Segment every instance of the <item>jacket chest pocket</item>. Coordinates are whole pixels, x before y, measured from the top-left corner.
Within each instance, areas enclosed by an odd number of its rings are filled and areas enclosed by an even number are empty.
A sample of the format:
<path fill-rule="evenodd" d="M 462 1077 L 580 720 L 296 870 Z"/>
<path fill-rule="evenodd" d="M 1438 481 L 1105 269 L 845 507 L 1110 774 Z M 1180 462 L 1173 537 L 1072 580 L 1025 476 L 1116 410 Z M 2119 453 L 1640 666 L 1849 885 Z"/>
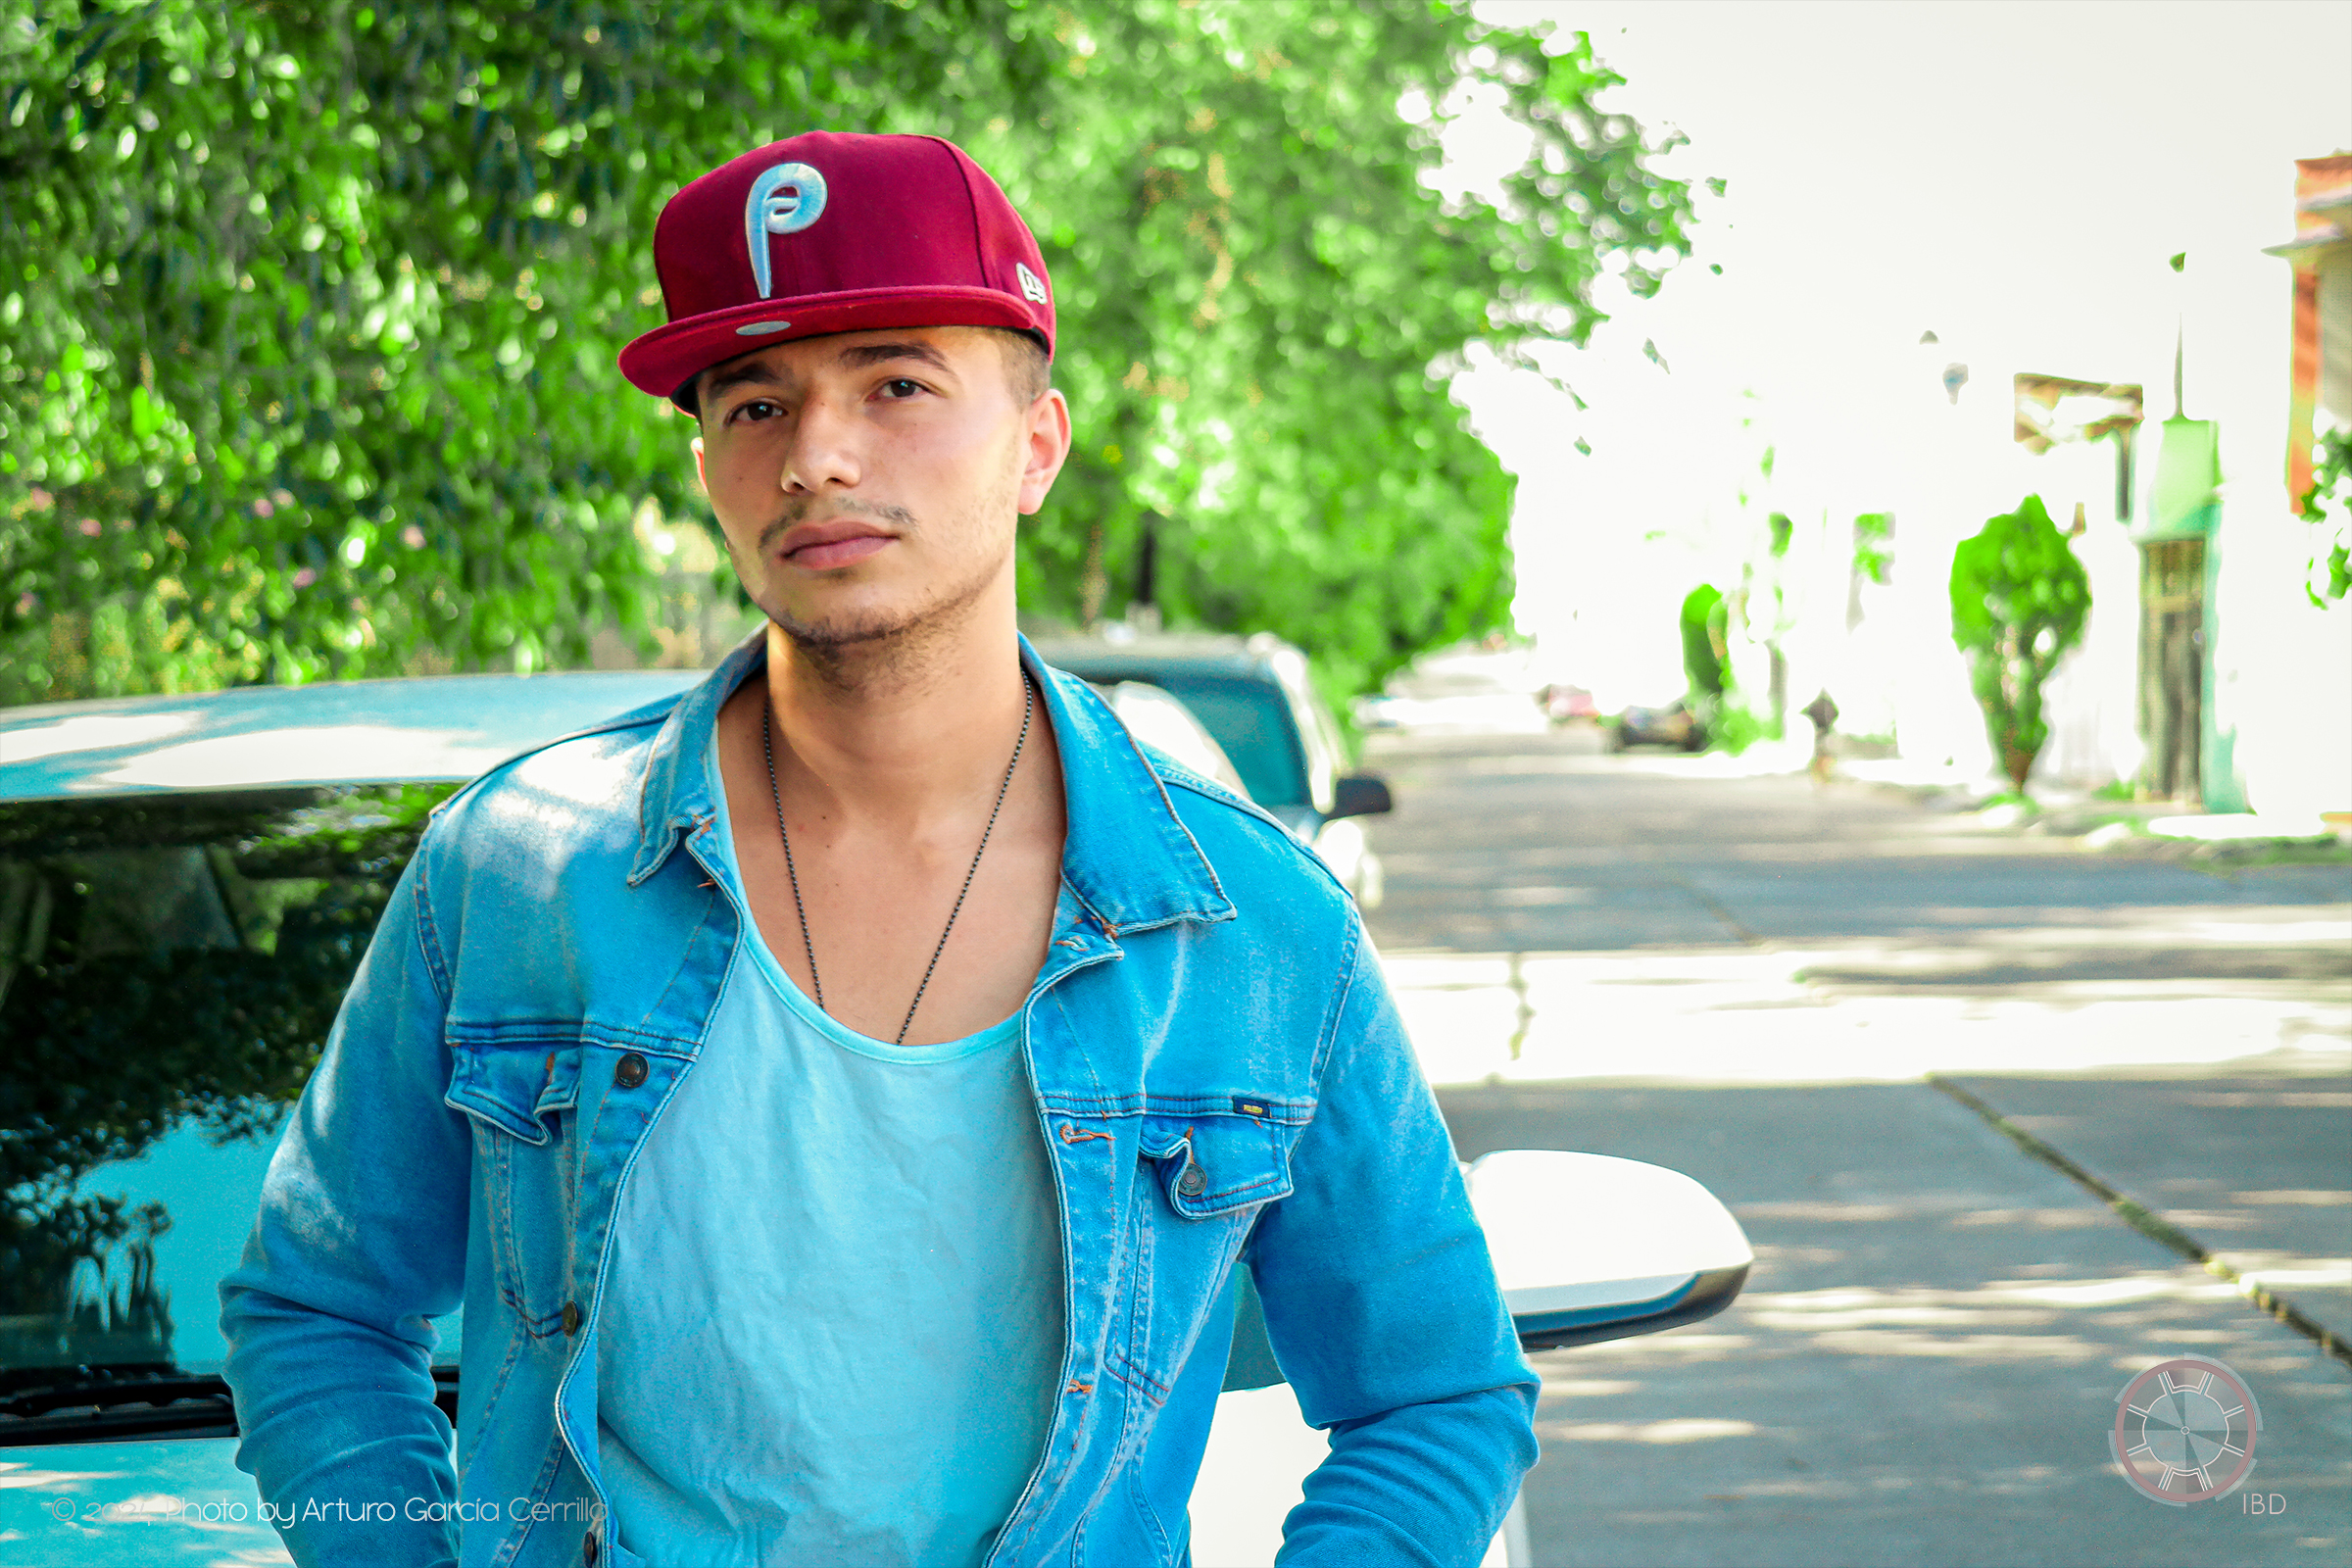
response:
<path fill-rule="evenodd" d="M 1239 1110 L 1228 1113 L 1187 1116 L 1146 1115 L 1141 1150 L 1150 1181 L 1175 1218 L 1198 1221 L 1232 1215 L 1287 1195 L 1293 1190 L 1288 1156 L 1299 1128 L 1275 1120 L 1269 1112 Z"/>
<path fill-rule="evenodd" d="M 1265 1109 L 1218 1109 L 1181 1114 L 1147 1112 L 1142 1124 L 1137 1176 L 1125 1232 L 1135 1290 L 1122 1356 L 1123 1370 L 1153 1403 L 1164 1398 L 1223 1294 L 1224 1283 L 1259 1210 L 1293 1191 L 1290 1157 L 1305 1117 L 1284 1118 L 1268 1102 L 1245 1102 Z"/>
<path fill-rule="evenodd" d="M 543 1338 L 562 1334 L 576 1206 L 577 1117 L 583 1048 L 577 1037 L 550 1036 L 532 1039 L 452 1040 L 452 1078 L 444 1102 L 467 1116 L 472 1127 L 479 1197 L 498 1295 L 531 1335 Z"/>

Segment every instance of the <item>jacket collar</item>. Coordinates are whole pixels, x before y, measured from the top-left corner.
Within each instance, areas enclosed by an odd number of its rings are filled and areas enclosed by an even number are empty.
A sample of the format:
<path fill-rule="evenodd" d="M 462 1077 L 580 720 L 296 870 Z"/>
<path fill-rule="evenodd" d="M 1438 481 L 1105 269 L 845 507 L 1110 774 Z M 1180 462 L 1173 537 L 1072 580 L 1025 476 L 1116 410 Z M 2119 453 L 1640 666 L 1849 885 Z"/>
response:
<path fill-rule="evenodd" d="M 1097 693 L 1076 677 L 1044 665 L 1024 636 L 1020 639 L 1020 660 L 1037 685 L 1059 754 L 1065 798 L 1064 885 L 1108 937 L 1182 920 L 1220 921 L 1235 913 L 1209 861 L 1178 815 L 1161 781 L 1125 726 Z M 658 871 L 681 838 L 714 817 L 716 781 L 710 776 L 708 742 L 721 706 L 743 681 L 765 669 L 766 642 L 764 626 L 727 655 L 706 680 L 685 691 L 664 719 L 649 750 L 640 796 L 640 844 L 627 880 L 633 886 Z"/>
<path fill-rule="evenodd" d="M 633 887 L 654 874 L 666 859 L 683 834 L 697 830 L 715 816 L 714 784 L 708 767 L 708 746 L 720 707 L 749 674 L 765 666 L 764 626 L 730 652 L 705 680 L 684 691 L 659 728 L 649 752 L 640 791 L 640 845 L 626 881 Z"/>

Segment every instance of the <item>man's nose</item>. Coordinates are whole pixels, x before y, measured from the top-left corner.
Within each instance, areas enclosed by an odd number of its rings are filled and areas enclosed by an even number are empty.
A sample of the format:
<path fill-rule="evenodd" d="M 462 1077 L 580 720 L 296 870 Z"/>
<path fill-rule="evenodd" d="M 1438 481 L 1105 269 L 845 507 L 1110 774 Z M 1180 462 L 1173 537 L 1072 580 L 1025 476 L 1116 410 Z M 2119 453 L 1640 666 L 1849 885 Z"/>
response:
<path fill-rule="evenodd" d="M 831 488 L 853 488 L 862 475 L 857 448 L 857 422 L 851 413 L 832 398 L 819 395 L 808 398 L 798 413 L 779 482 L 786 493 L 816 494 Z"/>

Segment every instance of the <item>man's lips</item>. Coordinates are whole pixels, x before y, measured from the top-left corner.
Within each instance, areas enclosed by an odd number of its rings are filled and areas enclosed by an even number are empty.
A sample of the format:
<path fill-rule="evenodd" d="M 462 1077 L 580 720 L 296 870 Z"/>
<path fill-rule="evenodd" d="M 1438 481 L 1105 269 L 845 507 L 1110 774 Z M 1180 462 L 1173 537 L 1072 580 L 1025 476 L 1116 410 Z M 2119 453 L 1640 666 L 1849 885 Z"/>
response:
<path fill-rule="evenodd" d="M 869 523 L 846 520 L 801 525 L 790 529 L 779 543 L 779 554 L 784 561 L 805 570 L 819 571 L 839 568 L 868 558 L 892 541 L 893 536 Z"/>

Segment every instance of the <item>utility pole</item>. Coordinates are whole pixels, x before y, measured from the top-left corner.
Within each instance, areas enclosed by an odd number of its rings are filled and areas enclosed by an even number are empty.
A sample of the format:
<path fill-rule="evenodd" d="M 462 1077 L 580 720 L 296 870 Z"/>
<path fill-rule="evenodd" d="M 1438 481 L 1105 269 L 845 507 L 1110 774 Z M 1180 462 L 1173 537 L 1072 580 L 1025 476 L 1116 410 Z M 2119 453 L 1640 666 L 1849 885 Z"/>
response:
<path fill-rule="evenodd" d="M 2173 380 L 2175 399 L 2174 419 L 2183 418 L 2184 309 L 2176 289 L 2176 350 Z M 2184 274 L 2186 252 L 2174 254 L 2169 261 L 2170 268 L 2177 274 Z"/>

